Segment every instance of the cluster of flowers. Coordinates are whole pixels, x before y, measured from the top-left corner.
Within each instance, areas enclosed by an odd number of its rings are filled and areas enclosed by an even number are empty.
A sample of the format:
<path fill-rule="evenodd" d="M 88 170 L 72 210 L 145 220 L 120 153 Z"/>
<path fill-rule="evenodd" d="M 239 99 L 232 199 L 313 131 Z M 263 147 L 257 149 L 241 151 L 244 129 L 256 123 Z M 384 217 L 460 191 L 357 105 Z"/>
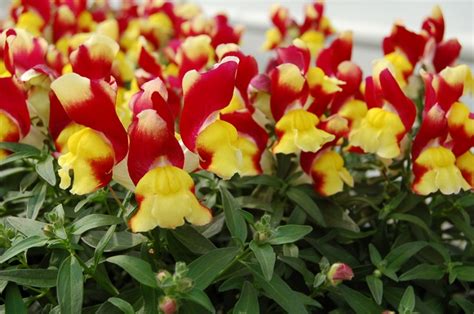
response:
<path fill-rule="evenodd" d="M 139 207 L 130 220 L 130 228 L 136 233 L 157 227 L 174 228 L 187 221 L 200 226 L 211 221 L 211 212 L 199 202 L 194 194 L 194 184 L 189 172 L 203 168 L 226 180 L 234 175 L 251 176 L 271 171 L 274 154 L 295 154 L 318 194 L 328 196 L 342 191 L 345 185 L 353 186 L 354 180 L 344 165 L 343 152 L 372 154 L 388 162 L 411 154 L 414 178 L 412 188 L 416 193 L 424 195 L 438 191 L 449 194 L 474 188 L 474 117 L 460 100 L 463 94 L 474 89 L 471 70 L 465 64 L 452 67 L 461 52 L 457 40 L 443 40 L 444 20 L 438 7 L 426 18 L 418 34 L 397 23 L 383 43 L 385 57 L 374 62 L 372 75 L 364 79 L 361 69 L 352 60 L 352 32 L 339 32 L 327 47 L 324 40 L 335 33 L 324 13 L 324 2 L 318 1 L 306 7 L 304 22 L 300 25 L 290 18 L 287 10 L 279 6 L 272 9 L 271 17 L 275 27 L 269 30 L 264 48 L 276 51 L 264 73 L 260 73 L 255 58 L 242 52 L 239 46 L 242 30 L 229 24 L 225 14 L 207 19 L 195 5 L 150 0 L 137 4 L 132 0 L 124 1 L 120 10 L 112 10 L 106 0 L 97 0 L 88 8 L 86 0 L 17 0 L 11 9 L 9 19 L 0 25 L 0 141 L 35 143 L 47 143 L 46 136 L 52 139 L 59 166 L 60 187 L 74 194 L 88 194 L 105 186 L 113 179 L 134 191 Z M 417 121 L 417 107 L 406 94 L 415 84 L 419 72 L 424 81 L 425 103 L 421 121 Z M 414 125 L 420 128 L 410 147 Z M 9 152 L 0 150 L 0 156 L 7 157 Z"/>

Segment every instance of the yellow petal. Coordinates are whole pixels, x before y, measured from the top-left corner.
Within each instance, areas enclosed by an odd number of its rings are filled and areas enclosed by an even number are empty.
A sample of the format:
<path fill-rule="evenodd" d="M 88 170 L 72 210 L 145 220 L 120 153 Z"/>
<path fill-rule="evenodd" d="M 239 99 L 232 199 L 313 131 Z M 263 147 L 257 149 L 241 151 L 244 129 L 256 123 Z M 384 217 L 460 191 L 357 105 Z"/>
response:
<path fill-rule="evenodd" d="M 277 122 L 276 127 L 277 133 L 282 134 L 273 150 L 274 153 L 282 153 L 286 154 L 297 153 L 301 151 L 310 152 L 316 152 L 326 143 L 334 140 L 335 136 L 322 130 L 315 128 L 319 121 L 318 117 L 312 113 L 306 111 L 302 109 L 296 109 L 288 112 Z"/>
<path fill-rule="evenodd" d="M 349 136 L 349 141 L 352 146 L 356 146 L 361 148 L 367 153 L 374 153 L 383 158 L 397 158 L 401 153 L 398 141 L 398 136 L 405 131 L 405 127 L 397 114 L 378 108 L 371 108 L 368 112 L 365 118 L 361 121 L 360 126 L 352 130 Z"/>
<path fill-rule="evenodd" d="M 467 190 L 471 188 L 463 177 L 459 168 L 455 166 L 456 159 L 453 153 L 449 149 L 442 147 L 431 147 L 424 150 L 415 161 L 416 164 L 427 169 L 427 170 L 415 184 L 414 189 L 418 194 L 425 195 L 438 191 L 444 194 L 456 194 L 463 190 Z"/>
<path fill-rule="evenodd" d="M 239 135 L 235 127 L 230 123 L 220 120 L 216 120 L 205 128 L 198 136 L 196 144 L 200 157 L 204 158 L 205 166 L 201 163 L 205 168 L 223 178 L 230 178 L 236 173 L 243 175 L 255 175 L 259 173 L 254 161 L 254 156 L 258 153 L 258 149 L 255 143 L 251 140 Z"/>
<path fill-rule="evenodd" d="M 74 175 L 74 180 L 71 193 L 81 195 L 90 193 L 105 185 L 110 181 L 112 168 L 114 164 L 114 152 L 110 143 L 99 133 L 89 128 L 84 127 L 69 137 L 67 143 L 68 153 L 61 155 L 58 160 L 60 168 L 58 172 L 61 179 L 60 186 L 63 189 L 67 189 L 71 184 L 70 171 L 71 169 Z"/>
<path fill-rule="evenodd" d="M 184 224 L 184 219 L 195 225 L 203 225 L 209 223 L 212 217 L 208 209 L 200 204 L 193 193 L 194 183 L 188 173 L 181 169 L 173 166 L 165 166 L 163 167 L 157 167 L 147 172 L 138 183 L 135 191 L 139 204 L 139 208 L 136 214 L 130 219 L 130 226 L 133 232 L 142 232 L 150 230 L 158 226 L 164 228 L 175 228 Z"/>

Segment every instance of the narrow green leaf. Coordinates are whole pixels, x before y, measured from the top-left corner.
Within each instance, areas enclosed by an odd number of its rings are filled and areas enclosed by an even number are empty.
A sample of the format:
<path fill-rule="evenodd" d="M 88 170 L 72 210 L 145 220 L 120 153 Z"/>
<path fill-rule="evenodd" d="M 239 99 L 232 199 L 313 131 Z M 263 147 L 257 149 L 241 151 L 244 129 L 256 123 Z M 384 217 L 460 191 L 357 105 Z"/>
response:
<path fill-rule="evenodd" d="M 7 269 L 0 271 L 0 280 L 4 280 L 17 283 L 17 284 L 27 286 L 46 288 L 54 287 L 56 284 L 57 273 L 58 274 L 57 270 L 47 269 Z"/>
<path fill-rule="evenodd" d="M 408 286 L 405 291 L 400 301 L 399 308 L 398 306 L 398 310 L 401 314 L 408 313 L 412 313 L 415 308 L 415 295 L 414 290 L 412 286 Z"/>
<path fill-rule="evenodd" d="M 403 264 L 410 258 L 427 245 L 427 243 L 423 241 L 418 241 L 414 242 L 411 242 L 403 244 L 391 250 L 391 252 L 384 258 L 387 263 L 387 269 L 393 271 L 398 271 Z"/>
<path fill-rule="evenodd" d="M 474 282 L 474 266 L 455 266 L 452 270 L 452 271 L 456 276 L 457 279 L 463 281 Z"/>
<path fill-rule="evenodd" d="M 288 198 L 300 207 L 305 211 L 307 215 L 311 217 L 322 226 L 325 227 L 326 225 L 325 221 L 320 209 L 310 196 L 308 196 L 305 192 L 295 187 L 291 187 L 293 188 L 288 189 L 287 194 Z"/>
<path fill-rule="evenodd" d="M 40 155 L 41 151 L 35 147 L 31 145 L 21 143 L 11 142 L 0 142 L 0 149 L 5 149 L 13 152 L 17 152 L 28 154 L 33 156 L 36 155 Z"/>
<path fill-rule="evenodd" d="M 419 227 L 425 231 L 430 237 L 436 237 L 424 221 L 420 218 L 416 216 L 408 214 L 400 213 L 395 213 L 390 216 L 390 217 L 397 220 L 404 221 L 411 223 Z"/>
<path fill-rule="evenodd" d="M 261 268 L 265 280 L 270 281 L 273 275 L 276 257 L 275 253 L 271 245 L 267 243 L 260 245 L 253 241 L 250 241 L 250 248 L 254 253 L 257 260 Z"/>
<path fill-rule="evenodd" d="M 114 297 L 112 297 L 107 300 L 107 301 L 112 304 L 119 309 L 125 314 L 134 314 L 135 312 L 131 304 L 124 300 L 120 298 Z"/>
<path fill-rule="evenodd" d="M 382 301 L 383 293 L 383 283 L 381 279 L 373 275 L 370 275 L 366 277 L 366 281 L 373 298 L 378 305 L 380 305 Z"/>
<path fill-rule="evenodd" d="M 188 276 L 194 280 L 195 288 L 203 290 L 209 286 L 220 273 L 223 270 L 231 263 L 236 256 L 239 251 L 239 248 L 233 247 L 227 248 L 222 248 L 214 250 L 196 259 L 189 265 L 189 269 Z"/>
<path fill-rule="evenodd" d="M 157 312 L 158 306 L 158 302 L 157 289 L 152 288 L 148 286 L 142 284 L 140 287 L 141 292 L 143 300 L 143 306 L 142 310 L 139 311 L 139 313 L 148 314 L 156 314 Z"/>
<path fill-rule="evenodd" d="M 376 248 L 371 242 L 369 245 L 369 249 L 370 259 L 372 263 L 374 266 L 378 266 L 380 263 L 382 259 L 382 258 L 380 254 Z"/>
<path fill-rule="evenodd" d="M 53 186 L 57 185 L 56 184 L 56 174 L 54 168 L 53 161 L 54 163 L 54 158 L 50 155 L 48 155 L 45 159 L 37 163 L 35 167 L 36 172 L 49 184 Z"/>
<path fill-rule="evenodd" d="M 37 216 L 44 202 L 46 197 L 47 186 L 44 182 L 40 182 L 33 188 L 32 192 L 33 196 L 28 200 L 27 205 L 27 209 L 26 213 L 28 218 L 32 219 L 36 219 Z"/>
<path fill-rule="evenodd" d="M 280 256 L 277 258 L 294 269 L 302 275 L 306 283 L 309 285 L 313 284 L 315 275 L 310 271 L 308 269 L 305 263 L 301 258 L 285 256 Z"/>
<path fill-rule="evenodd" d="M 444 276 L 445 272 L 442 266 L 437 265 L 425 264 L 420 264 L 409 270 L 400 276 L 399 279 L 400 281 L 421 280 L 439 280 Z"/>
<path fill-rule="evenodd" d="M 324 202 L 324 204 L 320 206 L 321 211 L 323 215 L 325 223 L 328 228 L 334 228 L 346 230 L 358 233 L 360 232 L 360 229 L 356 222 L 350 217 L 346 210 L 339 206 L 330 202 Z"/>
<path fill-rule="evenodd" d="M 150 264 L 139 258 L 131 256 L 123 255 L 118 255 L 106 259 L 107 262 L 115 264 L 124 269 L 128 274 L 139 282 L 145 285 L 153 288 L 157 288 L 156 275 L 152 270 Z"/>
<path fill-rule="evenodd" d="M 72 234 L 79 235 L 83 233 L 92 229 L 104 226 L 119 224 L 122 222 L 122 219 L 114 216 L 101 214 L 90 214 L 72 223 L 71 226 Z"/>
<path fill-rule="evenodd" d="M 266 281 L 264 277 L 261 274 L 259 270 L 257 271 L 253 266 L 248 266 L 253 273 L 255 279 L 260 287 L 265 291 L 266 295 L 275 301 L 281 307 L 287 312 L 291 314 L 303 314 L 308 313 L 307 311 L 296 294 L 296 292 L 291 289 L 286 282 L 281 279 L 278 275 L 274 274 L 270 281 Z"/>
<path fill-rule="evenodd" d="M 204 236 L 191 226 L 186 224 L 176 229 L 171 231 L 174 237 L 193 253 L 202 255 L 207 253 L 217 248 L 215 246 L 211 241 L 204 237 Z"/>
<path fill-rule="evenodd" d="M 110 239 L 104 249 L 104 252 L 112 252 L 124 250 L 134 247 L 142 243 L 147 241 L 147 238 L 141 234 L 136 234 L 124 231 L 113 233 Z M 88 231 L 81 239 L 88 245 L 94 248 L 98 248 L 100 243 L 105 243 L 100 241 L 104 238 L 106 231 Z"/>
<path fill-rule="evenodd" d="M 216 313 L 215 309 L 212 303 L 206 293 L 198 289 L 194 289 L 187 293 L 184 297 L 184 298 L 193 302 L 200 305 L 210 312 L 212 313 Z"/>
<path fill-rule="evenodd" d="M 21 296 L 21 294 L 17 285 L 13 284 L 9 284 L 6 289 L 5 296 L 5 313 L 20 314 L 27 314 L 27 308 Z"/>
<path fill-rule="evenodd" d="M 351 308 L 358 314 L 379 314 L 383 311 L 379 306 L 370 299 L 361 293 L 348 287 L 344 285 L 340 285 L 336 288 L 342 297 Z"/>
<path fill-rule="evenodd" d="M 109 227 L 109 228 L 102 238 L 101 238 L 96 247 L 94 253 L 94 267 L 96 267 L 100 261 L 100 259 L 101 259 L 105 249 L 115 232 L 116 226 L 118 225 L 113 225 Z"/>
<path fill-rule="evenodd" d="M 313 228 L 311 226 L 299 225 L 283 225 L 285 226 L 280 226 L 275 229 L 275 233 L 269 241 L 270 244 L 277 245 L 296 242 L 311 232 Z"/>
<path fill-rule="evenodd" d="M 221 186 L 220 188 L 220 192 L 222 200 L 225 217 L 225 222 L 232 236 L 237 238 L 244 242 L 246 241 L 248 231 L 247 229 L 247 225 L 244 218 L 241 213 L 241 209 L 240 206 L 231 194 L 225 187 Z"/>
<path fill-rule="evenodd" d="M 461 295 L 456 295 L 455 293 L 452 298 L 452 302 L 458 305 L 464 312 L 465 313 L 474 313 L 474 303 L 471 302 L 467 299 L 468 298 Z"/>
<path fill-rule="evenodd" d="M 70 255 L 62 263 L 60 267 L 57 279 L 57 288 L 58 302 L 62 313 L 81 313 L 83 300 L 83 279 L 82 268 L 77 260 L 74 256 Z"/>
<path fill-rule="evenodd" d="M 47 243 L 48 239 L 42 237 L 36 236 L 31 236 L 33 237 L 26 238 L 20 241 L 13 246 L 7 249 L 1 257 L 0 255 L 0 264 L 5 262 L 9 259 L 29 249 L 29 248 L 38 247 L 44 246 Z"/>
<path fill-rule="evenodd" d="M 233 309 L 233 314 L 259 314 L 260 312 L 258 298 L 258 293 L 251 283 L 247 281 L 245 281 L 242 288 L 239 299 Z"/>

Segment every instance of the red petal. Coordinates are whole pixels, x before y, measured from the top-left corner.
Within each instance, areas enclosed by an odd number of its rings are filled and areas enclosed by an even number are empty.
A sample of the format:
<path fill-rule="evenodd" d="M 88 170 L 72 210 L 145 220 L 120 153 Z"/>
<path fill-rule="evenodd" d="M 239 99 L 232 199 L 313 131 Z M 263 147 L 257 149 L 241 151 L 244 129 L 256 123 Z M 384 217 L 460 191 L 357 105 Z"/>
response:
<path fill-rule="evenodd" d="M 14 77 L 8 77 L 4 78 L 0 78 L 0 110 L 5 112 L 16 121 L 21 131 L 21 138 L 27 135 L 30 129 L 30 119 L 26 101 L 26 96 L 23 90 L 19 84 Z"/>
<path fill-rule="evenodd" d="M 404 125 L 407 132 L 411 129 L 416 117 L 416 107 L 414 103 L 404 94 L 397 82 L 391 73 L 389 69 L 384 69 L 380 74 L 380 81 L 383 94 L 385 99 L 392 104 L 397 111 Z"/>
<path fill-rule="evenodd" d="M 166 121 L 164 121 L 154 109 L 147 109 L 138 114 L 137 118 L 132 124 L 129 129 L 130 137 L 130 146 L 128 158 L 128 166 L 130 177 L 135 184 L 153 167 L 160 163 L 165 164 L 170 163 L 177 167 L 182 168 L 184 163 L 184 155 L 178 142 L 174 136 L 172 130 L 168 129 Z"/>
<path fill-rule="evenodd" d="M 201 128 L 209 117 L 227 106 L 230 102 L 232 98 L 235 84 L 235 79 L 238 63 L 236 58 L 226 57 L 212 69 L 204 73 L 190 72 L 184 77 L 183 82 L 184 102 L 180 124 L 180 133 L 184 143 L 191 151 L 195 151 L 195 145 L 196 139 Z"/>

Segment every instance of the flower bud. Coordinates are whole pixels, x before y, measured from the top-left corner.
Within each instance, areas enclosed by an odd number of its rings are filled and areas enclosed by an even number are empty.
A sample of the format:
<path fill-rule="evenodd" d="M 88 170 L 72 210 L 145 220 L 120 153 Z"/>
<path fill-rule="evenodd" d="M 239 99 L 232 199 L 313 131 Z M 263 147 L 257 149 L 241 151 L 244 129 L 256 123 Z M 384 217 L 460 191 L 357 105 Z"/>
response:
<path fill-rule="evenodd" d="M 173 299 L 167 296 L 165 296 L 160 302 L 159 307 L 162 313 L 167 314 L 171 314 L 176 313 L 177 307 L 176 301 Z"/>
<path fill-rule="evenodd" d="M 384 310 L 381 314 L 396 314 L 396 312 L 388 310 Z"/>
<path fill-rule="evenodd" d="M 332 285 L 335 286 L 337 285 L 344 280 L 350 280 L 352 279 L 354 275 L 352 270 L 347 264 L 341 263 L 334 263 L 330 268 L 329 273 L 328 271 L 327 277 Z"/>

